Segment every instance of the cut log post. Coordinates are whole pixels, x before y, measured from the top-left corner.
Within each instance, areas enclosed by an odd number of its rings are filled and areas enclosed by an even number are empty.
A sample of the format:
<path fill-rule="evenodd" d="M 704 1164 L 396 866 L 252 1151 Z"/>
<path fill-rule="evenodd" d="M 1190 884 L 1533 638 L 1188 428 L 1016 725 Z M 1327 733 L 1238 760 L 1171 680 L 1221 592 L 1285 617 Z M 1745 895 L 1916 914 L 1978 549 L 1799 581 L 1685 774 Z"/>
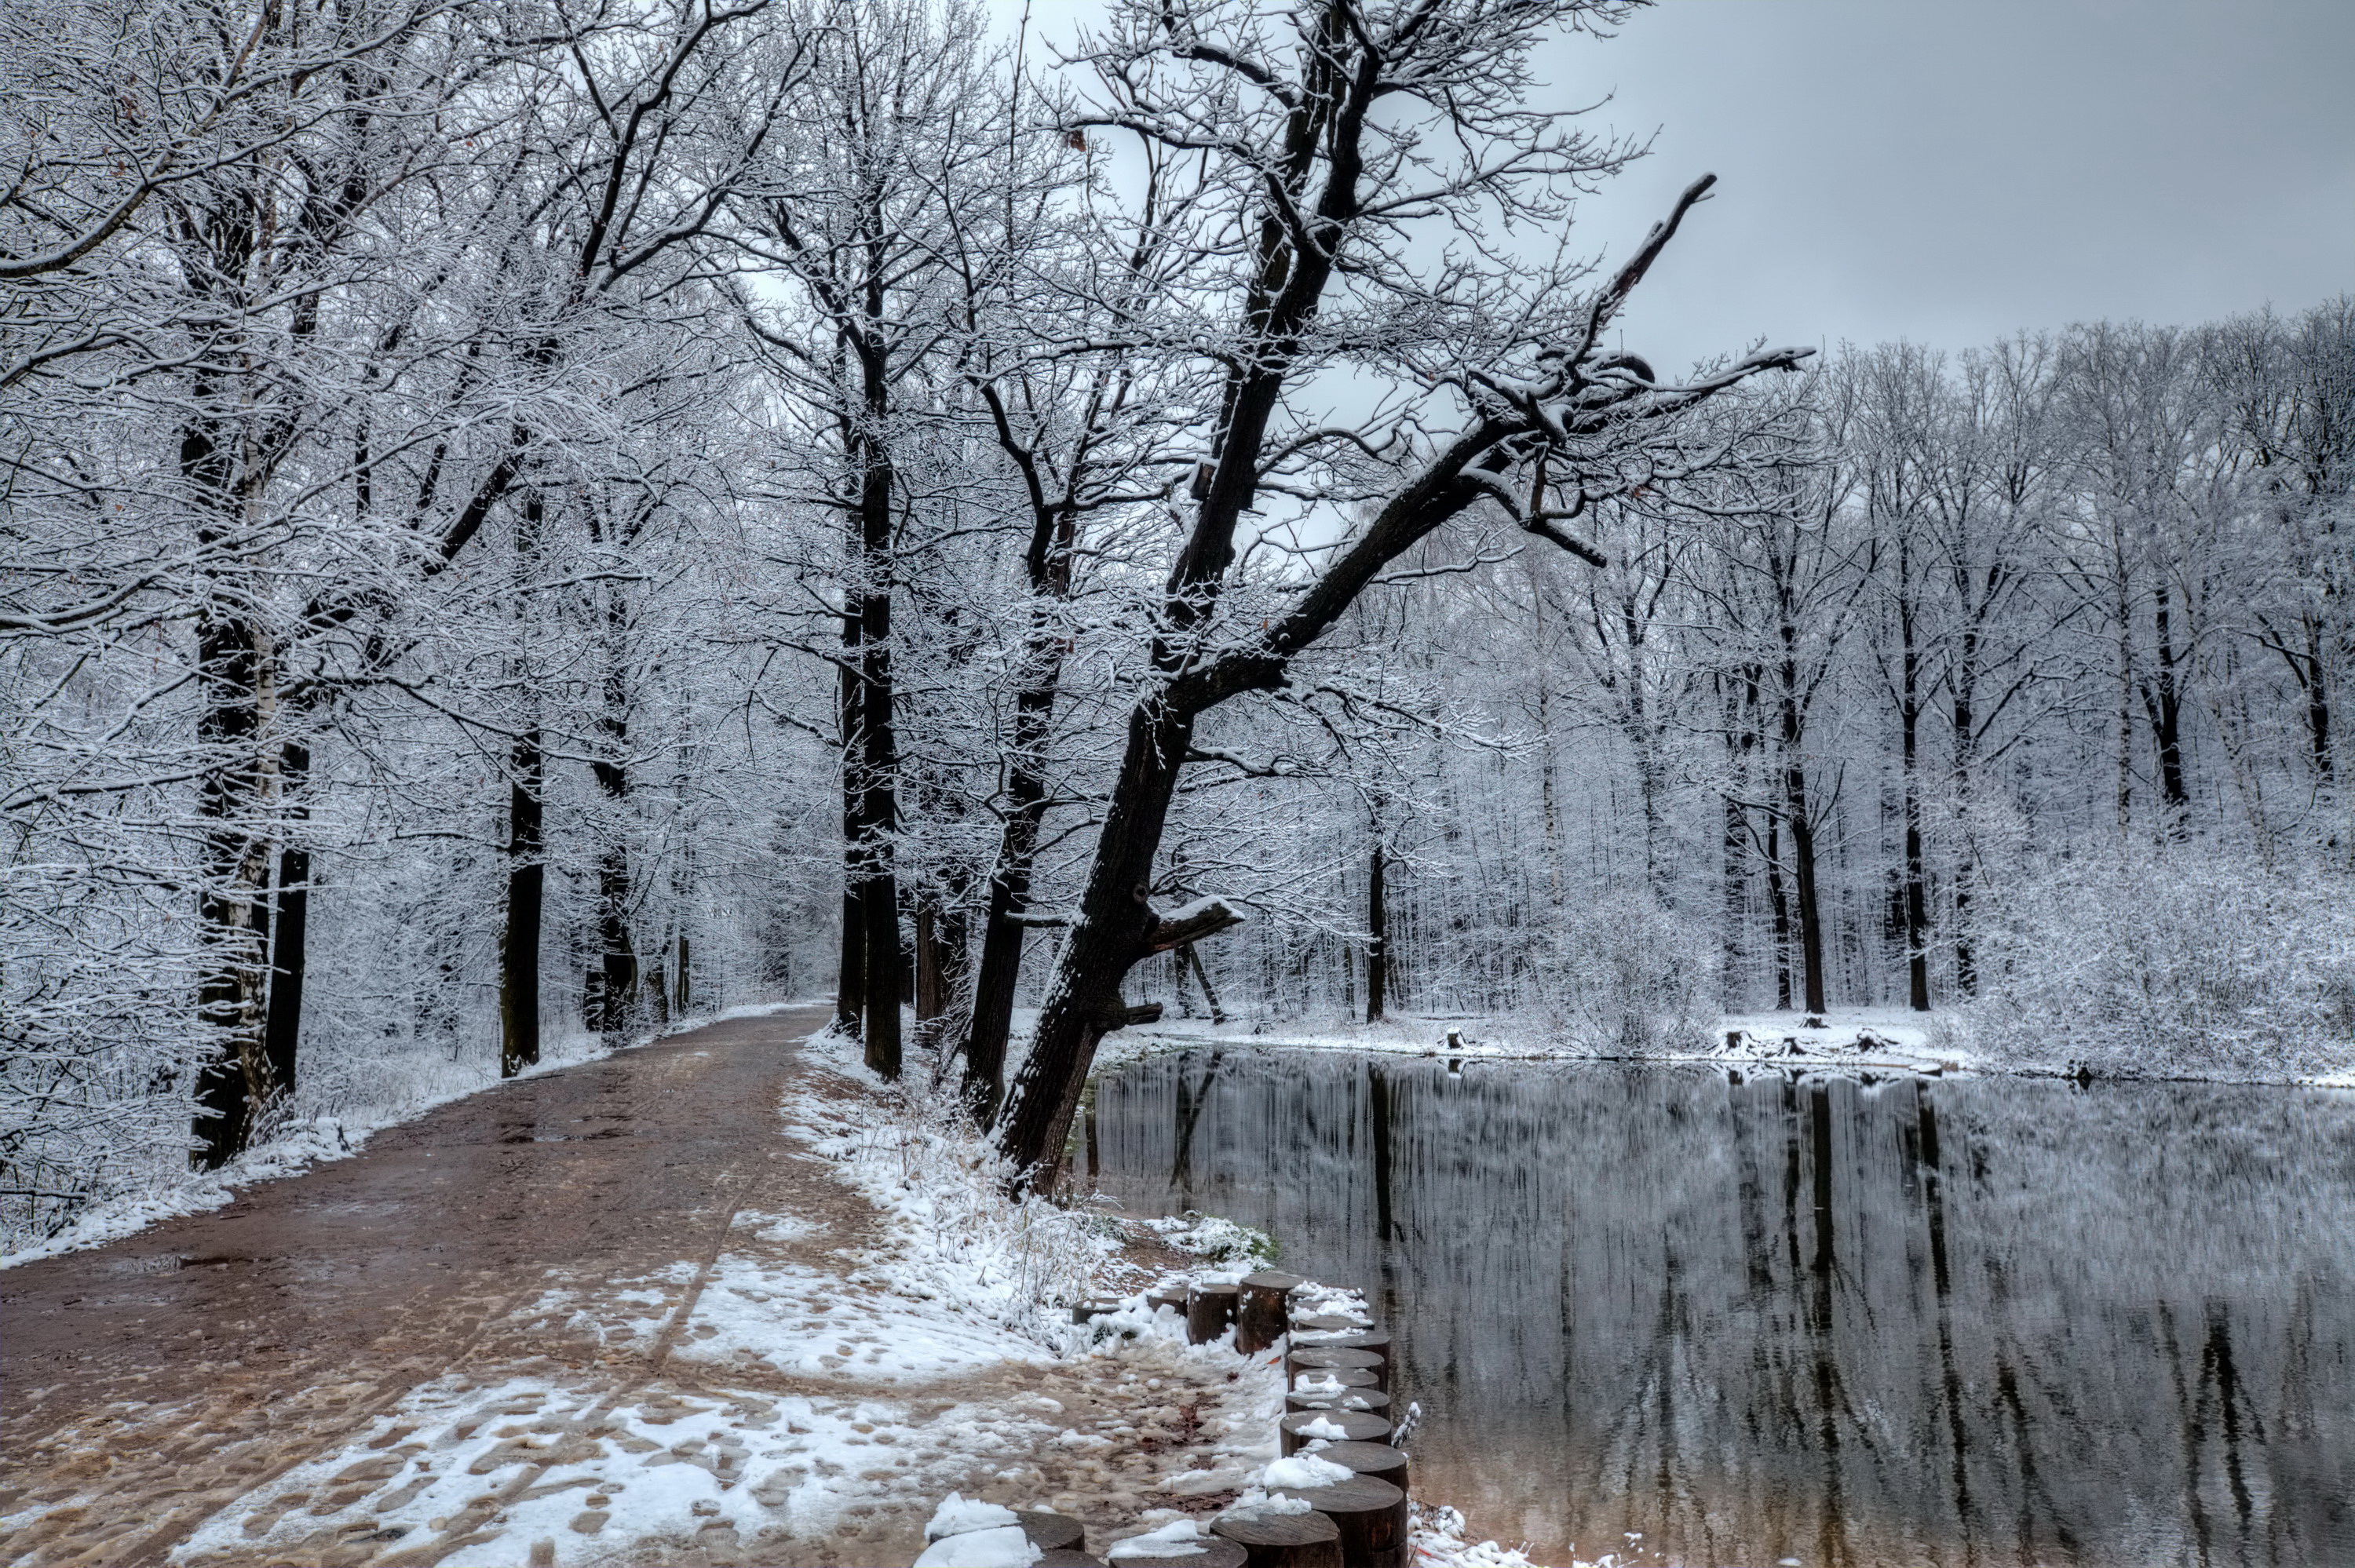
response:
<path fill-rule="evenodd" d="M 1163 1307 L 1168 1307 L 1181 1318 L 1186 1315 L 1188 1307 L 1188 1291 L 1183 1286 L 1156 1289 L 1147 1296 L 1147 1310 L 1156 1310 Z"/>
<path fill-rule="evenodd" d="M 1240 1296 L 1240 1287 L 1231 1284 L 1199 1284 L 1189 1287 L 1187 1306 L 1188 1337 L 1189 1343 L 1199 1344 L 1214 1341 L 1234 1322 Z"/>
<path fill-rule="evenodd" d="M 1071 1309 L 1072 1323 L 1082 1326 L 1097 1318 L 1119 1310 L 1123 1304 L 1120 1300 L 1107 1298 L 1093 1298 L 1075 1304 Z"/>
<path fill-rule="evenodd" d="M 1316 1513 L 1333 1521 L 1338 1532 L 1342 1568 L 1407 1568 L 1411 1552 L 1406 1493 L 1390 1483 L 1360 1476 L 1325 1486 L 1283 1489 L 1271 1495 L 1306 1501 Z"/>
<path fill-rule="evenodd" d="M 1293 1314 L 1292 1326 L 1295 1330 L 1316 1331 L 1346 1331 L 1370 1329 L 1373 1325 L 1370 1316 L 1333 1310 L 1327 1308 Z"/>
<path fill-rule="evenodd" d="M 1313 1346 L 1295 1348 L 1289 1351 L 1286 1361 L 1287 1372 L 1295 1379 L 1305 1373 L 1327 1371 L 1357 1370 L 1373 1373 L 1373 1386 L 1390 1393 L 1387 1356 L 1371 1351 L 1352 1349 L 1331 1349 Z"/>
<path fill-rule="evenodd" d="M 1033 1545 L 1046 1552 L 1083 1550 L 1084 1528 L 1079 1520 L 1050 1512 L 1017 1510 L 1015 1518 Z"/>
<path fill-rule="evenodd" d="M 1032 1564 L 1032 1568 L 1103 1568 L 1103 1561 L 1075 1548 L 1043 1552 L 1040 1557 Z M 1127 1568 L 1136 1568 L 1132 1563 Z"/>
<path fill-rule="evenodd" d="M 1214 1534 L 1244 1548 L 1247 1568 L 1344 1568 L 1339 1528 L 1322 1512 L 1272 1512 L 1256 1510 L 1237 1510 L 1214 1520 L 1209 1528 Z"/>
<path fill-rule="evenodd" d="M 1107 1558 L 1113 1568 L 1245 1568 L 1248 1559 L 1247 1551 L 1235 1542 L 1214 1534 L 1194 1538 L 1194 1550 L 1182 1555 L 1164 1556 L 1124 1555 Z M 1033 1568 L 1046 1568 L 1044 1562 Z"/>
<path fill-rule="evenodd" d="M 1391 1338 L 1386 1331 L 1375 1330 L 1337 1332 L 1322 1331 L 1307 1332 L 1295 1330 L 1291 1338 L 1291 1348 L 1352 1349 L 1369 1351 L 1380 1355 L 1386 1362 L 1391 1359 Z"/>
<path fill-rule="evenodd" d="M 1359 1390 L 1385 1393 L 1389 1391 L 1378 1389 L 1376 1374 L 1372 1372 L 1355 1368 L 1319 1368 L 1302 1369 L 1293 1375 L 1289 1392 L 1293 1393 L 1325 1395 L 1339 1394 L 1348 1391 Z"/>
<path fill-rule="evenodd" d="M 1383 1446 L 1392 1432 L 1391 1423 L 1383 1415 L 1331 1409 L 1292 1411 L 1279 1421 L 1279 1448 L 1287 1457 L 1312 1441 Z M 1335 1431 L 1342 1435 L 1337 1439 L 1327 1436 Z"/>
<path fill-rule="evenodd" d="M 1327 1440 L 1311 1449 L 1316 1457 L 1346 1467 L 1361 1476 L 1384 1481 L 1405 1490 L 1410 1489 L 1407 1453 L 1379 1440 Z M 1308 1446 L 1316 1440 L 1303 1437 L 1303 1446 Z"/>
<path fill-rule="evenodd" d="M 1286 1394 L 1286 1411 L 1336 1410 L 1371 1414 L 1389 1421 L 1391 1404 L 1391 1396 L 1369 1386 L 1355 1388 L 1341 1387 L 1327 1391 L 1292 1392 Z"/>
<path fill-rule="evenodd" d="M 1269 1348 L 1288 1330 L 1286 1305 L 1289 1294 L 1305 1283 L 1302 1277 L 1289 1273 L 1271 1270 L 1250 1273 L 1241 1283 L 1237 1323 L 1236 1349 L 1248 1355 Z"/>

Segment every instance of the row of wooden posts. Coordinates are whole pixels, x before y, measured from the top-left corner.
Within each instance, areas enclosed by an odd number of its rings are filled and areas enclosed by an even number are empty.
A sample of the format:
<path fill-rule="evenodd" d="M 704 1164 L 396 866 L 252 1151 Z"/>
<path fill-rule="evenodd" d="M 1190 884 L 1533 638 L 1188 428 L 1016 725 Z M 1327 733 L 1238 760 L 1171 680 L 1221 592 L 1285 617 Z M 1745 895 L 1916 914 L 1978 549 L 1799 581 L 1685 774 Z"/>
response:
<path fill-rule="evenodd" d="M 1235 1284 L 1199 1284 L 1154 1293 L 1148 1303 L 1181 1313 L 1190 1343 L 1215 1343 L 1232 1327 L 1234 1348 L 1244 1355 L 1263 1354 L 1286 1335 L 1284 1413 L 1279 1420 L 1279 1450 L 1286 1457 L 1306 1450 L 1353 1473 L 1322 1486 L 1271 1489 L 1270 1496 L 1308 1505 L 1300 1512 L 1263 1507 L 1232 1510 L 1212 1520 L 1197 1551 L 1180 1555 L 1114 1558 L 1114 1568 L 1409 1568 L 1408 1455 L 1388 1441 L 1393 1434 L 1390 1336 L 1369 1319 L 1349 1311 L 1294 1310 L 1293 1298 L 1306 1282 L 1295 1275 L 1273 1270 L 1252 1273 Z M 1022 1527 L 1044 1554 L 1034 1568 L 1101 1568 L 1098 1560 L 1083 1552 L 1080 1522 L 1053 1514 L 1021 1513 Z M 1115 1302 L 1090 1302 L 1073 1310 L 1082 1322 L 1117 1308 Z"/>

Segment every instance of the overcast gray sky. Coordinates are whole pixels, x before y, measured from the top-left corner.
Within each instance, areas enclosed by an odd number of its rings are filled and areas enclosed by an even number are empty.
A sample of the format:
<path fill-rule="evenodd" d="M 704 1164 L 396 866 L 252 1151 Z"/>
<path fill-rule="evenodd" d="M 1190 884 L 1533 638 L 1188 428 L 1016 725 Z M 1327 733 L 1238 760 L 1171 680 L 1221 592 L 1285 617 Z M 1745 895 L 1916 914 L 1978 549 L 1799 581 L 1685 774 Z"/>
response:
<path fill-rule="evenodd" d="M 1596 118 L 1625 132 L 1658 132 L 1652 155 L 1582 207 L 1578 235 L 1587 245 L 1623 253 L 1685 182 L 1704 170 L 1721 175 L 1720 196 L 1696 214 L 1624 320 L 1625 344 L 1670 366 L 1753 340 L 1830 344 L 1903 336 L 1955 348 L 2013 331 L 2104 316 L 2188 323 L 2270 303 L 2292 310 L 2355 286 L 2355 0 L 1663 0 L 1606 44 L 1581 38 L 1549 50 L 1540 68 L 1563 107 L 1614 94 Z M 1085 0 L 1038 0 L 1033 15 L 1052 37 L 1094 8 Z"/>

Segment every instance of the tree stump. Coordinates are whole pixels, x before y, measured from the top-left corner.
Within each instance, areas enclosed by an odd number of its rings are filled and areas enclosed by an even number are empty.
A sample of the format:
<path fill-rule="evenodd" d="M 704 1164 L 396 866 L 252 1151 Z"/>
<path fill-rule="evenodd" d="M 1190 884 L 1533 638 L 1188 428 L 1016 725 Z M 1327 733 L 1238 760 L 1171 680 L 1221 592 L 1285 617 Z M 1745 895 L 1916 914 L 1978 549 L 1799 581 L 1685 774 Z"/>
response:
<path fill-rule="evenodd" d="M 1386 1416 L 1365 1413 L 1330 1409 L 1292 1411 L 1280 1419 L 1279 1426 L 1279 1452 L 1287 1457 L 1318 1437 L 1312 1437 L 1303 1429 L 1316 1427 L 1322 1431 L 1337 1430 L 1344 1436 L 1338 1439 L 1323 1438 L 1337 1446 L 1353 1444 L 1369 1446 L 1385 1445 L 1393 1429 Z"/>
<path fill-rule="evenodd" d="M 1317 1410 L 1332 1410 L 1376 1415 L 1386 1421 L 1390 1419 L 1391 1401 L 1389 1395 L 1369 1386 L 1355 1388 L 1338 1388 L 1325 1392 L 1303 1392 L 1295 1390 L 1286 1394 L 1286 1412 L 1306 1412 Z"/>
<path fill-rule="evenodd" d="M 1236 1343 L 1239 1351 L 1249 1354 L 1266 1349 L 1287 1331 L 1287 1298 L 1305 1281 L 1293 1274 L 1273 1270 L 1251 1273 L 1241 1282 Z"/>
<path fill-rule="evenodd" d="M 1339 1527 L 1321 1511 L 1292 1513 L 1239 1510 L 1219 1517 L 1209 1527 L 1213 1534 L 1243 1548 L 1247 1568 L 1344 1568 Z"/>
<path fill-rule="evenodd" d="M 1321 1487 L 1285 1489 L 1271 1495 L 1304 1500 L 1337 1528 L 1342 1568 L 1408 1568 L 1411 1551 L 1406 1493 L 1400 1488 L 1388 1482 L 1361 1476 Z"/>
<path fill-rule="evenodd" d="M 1315 1367 L 1302 1369 L 1293 1376 L 1290 1392 L 1295 1393 L 1336 1394 L 1347 1390 L 1365 1390 L 1380 1393 L 1388 1392 L 1378 1388 L 1376 1372 L 1363 1369 Z"/>
<path fill-rule="evenodd" d="M 1367 1350 L 1302 1347 L 1290 1351 L 1286 1361 L 1287 1372 L 1296 1380 L 1300 1375 L 1326 1372 L 1361 1371 L 1371 1374 L 1374 1387 L 1389 1393 L 1389 1372 L 1386 1355 Z"/>
<path fill-rule="evenodd" d="M 1379 1440 L 1349 1439 L 1327 1442 L 1313 1450 L 1316 1457 L 1345 1467 L 1360 1476 L 1385 1481 L 1404 1490 L 1409 1489 L 1409 1457 L 1404 1451 Z M 1312 1440 L 1303 1437 L 1303 1446 Z"/>
<path fill-rule="evenodd" d="M 1034 1546 L 1046 1552 L 1083 1550 L 1084 1527 L 1078 1520 L 1050 1512 L 1017 1510 L 1016 1520 Z"/>
<path fill-rule="evenodd" d="M 1188 1343 L 1200 1344 L 1216 1340 L 1234 1322 L 1241 1289 L 1233 1284 L 1199 1284 L 1189 1287 L 1186 1310 Z"/>
<path fill-rule="evenodd" d="M 1327 1331 L 1303 1331 L 1295 1328 L 1291 1340 L 1292 1348 L 1354 1349 L 1376 1351 L 1388 1361 L 1391 1351 L 1391 1336 L 1380 1330 Z"/>
<path fill-rule="evenodd" d="M 1233 1541 L 1214 1534 L 1196 1538 L 1197 1552 L 1175 1556 L 1116 1555 L 1108 1552 L 1106 1561 L 1110 1568 L 1246 1568 L 1248 1554 L 1244 1548 Z M 1033 1568 L 1048 1568 L 1043 1562 Z M 1114 1542 L 1113 1551 L 1116 1551 L 1120 1543 Z"/>

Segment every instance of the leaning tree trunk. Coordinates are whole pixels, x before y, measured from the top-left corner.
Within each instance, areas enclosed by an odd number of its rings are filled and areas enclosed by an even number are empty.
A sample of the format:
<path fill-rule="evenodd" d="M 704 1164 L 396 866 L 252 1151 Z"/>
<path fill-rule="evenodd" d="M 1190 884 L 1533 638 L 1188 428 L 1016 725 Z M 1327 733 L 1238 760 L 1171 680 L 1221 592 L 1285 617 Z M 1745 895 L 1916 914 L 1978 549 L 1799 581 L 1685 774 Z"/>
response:
<path fill-rule="evenodd" d="M 1146 954 L 1155 918 L 1148 903 L 1153 864 L 1177 781 L 1193 735 L 1194 715 L 1161 702 L 1140 705 L 1130 715 L 1123 760 L 1077 920 L 1039 1022 L 1030 1053 L 1018 1076 L 999 1142 L 1019 1168 L 1030 1171 L 1050 1169 L 1062 1150 L 1094 1050 L 1106 1032 L 1128 1021 L 1118 990 L 1129 969 Z"/>

